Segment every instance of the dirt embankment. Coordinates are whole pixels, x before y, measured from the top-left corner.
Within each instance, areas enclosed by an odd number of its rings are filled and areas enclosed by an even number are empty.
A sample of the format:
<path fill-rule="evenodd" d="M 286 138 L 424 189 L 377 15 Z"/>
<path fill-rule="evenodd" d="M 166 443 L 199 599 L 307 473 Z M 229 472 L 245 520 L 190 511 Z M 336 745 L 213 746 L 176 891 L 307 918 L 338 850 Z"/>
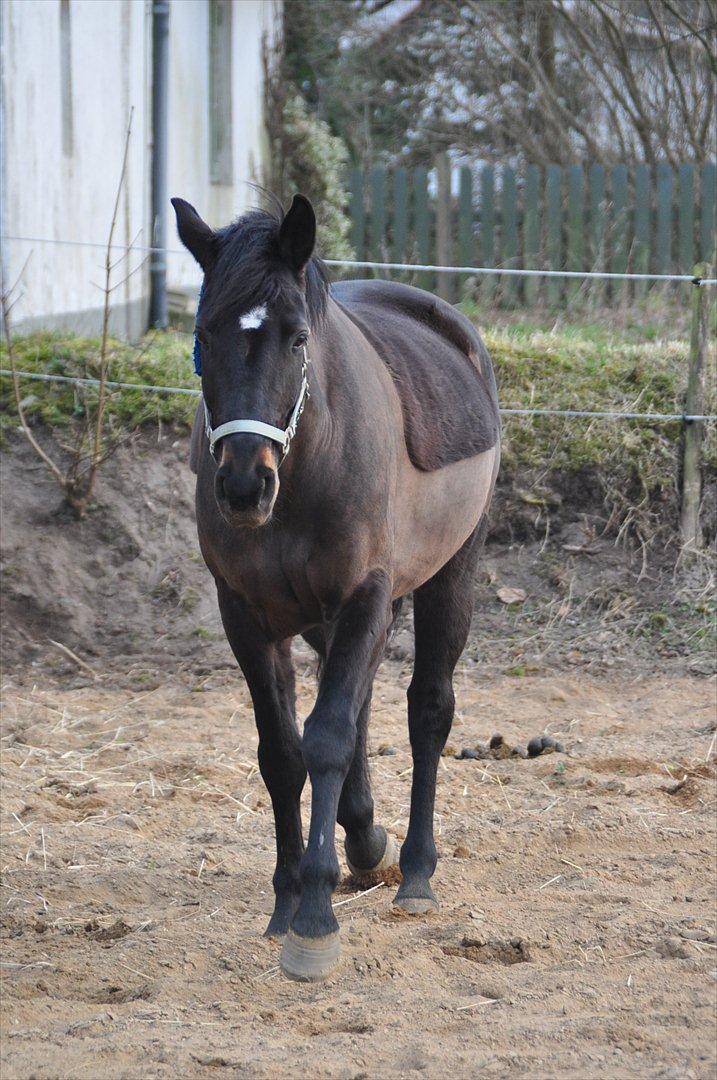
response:
<path fill-rule="evenodd" d="M 89 662 L 124 671 L 138 687 L 182 664 L 211 668 L 233 663 L 219 622 L 212 581 L 199 555 L 193 516 L 194 478 L 187 467 L 187 436 L 156 438 L 145 432 L 121 448 L 102 469 L 95 508 L 79 523 L 60 510 L 57 489 L 25 443 L 15 441 L 2 457 L 2 550 L 5 664 L 34 662 L 57 673 L 84 674 L 50 640 L 67 646 Z M 642 548 L 615 542 L 595 485 L 586 476 L 541 477 L 538 496 L 532 476 L 502 477 L 491 515 L 491 532 L 476 583 L 476 611 L 467 657 L 488 670 L 530 675 L 558 665 L 604 670 L 624 664 L 705 674 L 715 669 L 702 586 L 678 586 L 673 575 L 675 550 L 660 544 Z M 408 659 L 413 652 L 409 604 L 389 652 L 396 659 Z"/>

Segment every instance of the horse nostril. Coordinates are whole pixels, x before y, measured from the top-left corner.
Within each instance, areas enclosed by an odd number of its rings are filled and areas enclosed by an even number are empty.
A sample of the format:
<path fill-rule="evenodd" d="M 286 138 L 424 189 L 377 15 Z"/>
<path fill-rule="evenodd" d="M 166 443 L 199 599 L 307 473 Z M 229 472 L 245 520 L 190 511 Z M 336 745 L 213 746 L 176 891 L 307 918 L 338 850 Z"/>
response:
<path fill-rule="evenodd" d="M 217 469 L 215 480 L 217 498 L 226 498 L 227 494 L 225 488 L 225 482 L 229 475 L 229 470 L 226 466 L 222 466 Z"/>
<path fill-rule="evenodd" d="M 272 470 L 265 470 L 262 466 L 248 473 L 238 472 L 227 465 L 220 467 L 217 471 L 215 481 L 215 491 L 217 499 L 227 502 L 234 511 L 241 511 L 258 508 L 269 486 L 270 478 L 273 474 Z"/>

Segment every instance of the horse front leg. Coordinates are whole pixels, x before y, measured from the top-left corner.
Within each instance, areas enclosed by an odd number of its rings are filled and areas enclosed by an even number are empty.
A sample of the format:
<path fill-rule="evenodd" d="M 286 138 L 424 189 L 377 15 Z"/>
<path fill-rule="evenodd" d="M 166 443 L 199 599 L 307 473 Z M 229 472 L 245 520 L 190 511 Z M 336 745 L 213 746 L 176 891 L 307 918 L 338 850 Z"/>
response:
<path fill-rule="evenodd" d="M 298 903 L 300 889 L 299 866 L 304 849 L 300 811 L 300 798 L 306 774 L 295 716 L 294 676 L 289 641 L 275 643 L 269 642 L 246 608 L 242 600 L 222 582 L 217 583 L 219 605 L 226 636 L 244 675 L 251 694 L 259 737 L 258 757 L 261 774 L 269 793 L 274 811 L 277 861 L 273 879 L 275 907 L 265 934 L 272 937 L 284 937 Z"/>
<path fill-rule="evenodd" d="M 307 847 L 300 865 L 301 898 L 281 953 L 281 968 L 290 977 L 306 981 L 324 978 L 337 963 L 340 953 L 338 924 L 330 901 L 339 879 L 339 865 L 335 848 L 335 827 L 342 788 L 354 757 L 358 717 L 384 650 L 390 617 L 391 588 L 387 575 L 380 570 L 369 574 L 339 615 L 332 634 L 315 706 L 305 723 L 302 750 L 312 787 L 311 819 Z"/>

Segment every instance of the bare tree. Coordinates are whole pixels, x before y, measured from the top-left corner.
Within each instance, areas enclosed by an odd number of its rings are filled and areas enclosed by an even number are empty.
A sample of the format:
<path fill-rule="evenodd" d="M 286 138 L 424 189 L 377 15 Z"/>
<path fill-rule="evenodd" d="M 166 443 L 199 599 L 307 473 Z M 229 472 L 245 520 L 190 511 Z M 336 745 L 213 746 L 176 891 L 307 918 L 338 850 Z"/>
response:
<path fill-rule="evenodd" d="M 484 92 L 479 111 L 472 108 L 475 99 L 466 98 L 466 113 L 494 136 L 510 130 L 518 148 L 533 159 L 561 161 L 589 158 L 605 161 L 638 159 L 650 163 L 668 159 L 674 166 L 685 160 L 703 161 L 715 153 L 715 52 L 711 46 L 717 21 L 715 0 L 644 0 L 644 4 L 614 0 L 543 0 L 518 6 L 522 17 L 516 20 L 512 4 L 498 4 L 483 0 L 452 0 L 455 17 L 469 26 L 476 39 L 488 45 L 480 66 Z"/>
<path fill-rule="evenodd" d="M 430 160 L 437 150 L 449 148 L 473 157 L 565 163 L 577 160 L 701 162 L 715 155 L 715 96 L 717 4 L 714 0 L 417 0 L 409 5 L 382 0 L 360 0 L 351 8 L 357 15 L 333 64 L 334 91 L 322 83 L 320 104 L 324 112 L 336 119 L 356 158 Z M 311 40 L 304 35 L 302 57 L 311 53 Z M 306 0 L 294 0 L 289 13 L 301 8 Z"/>

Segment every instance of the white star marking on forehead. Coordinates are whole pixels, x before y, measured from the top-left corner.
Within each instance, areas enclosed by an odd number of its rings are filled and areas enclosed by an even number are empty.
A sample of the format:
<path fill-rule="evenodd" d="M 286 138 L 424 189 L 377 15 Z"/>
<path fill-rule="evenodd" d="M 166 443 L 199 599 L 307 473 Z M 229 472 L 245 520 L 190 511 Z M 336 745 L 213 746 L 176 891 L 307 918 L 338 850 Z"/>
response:
<path fill-rule="evenodd" d="M 258 330 L 267 316 L 267 310 L 266 305 L 261 305 L 252 309 L 244 315 L 240 317 L 240 326 L 242 330 Z"/>

